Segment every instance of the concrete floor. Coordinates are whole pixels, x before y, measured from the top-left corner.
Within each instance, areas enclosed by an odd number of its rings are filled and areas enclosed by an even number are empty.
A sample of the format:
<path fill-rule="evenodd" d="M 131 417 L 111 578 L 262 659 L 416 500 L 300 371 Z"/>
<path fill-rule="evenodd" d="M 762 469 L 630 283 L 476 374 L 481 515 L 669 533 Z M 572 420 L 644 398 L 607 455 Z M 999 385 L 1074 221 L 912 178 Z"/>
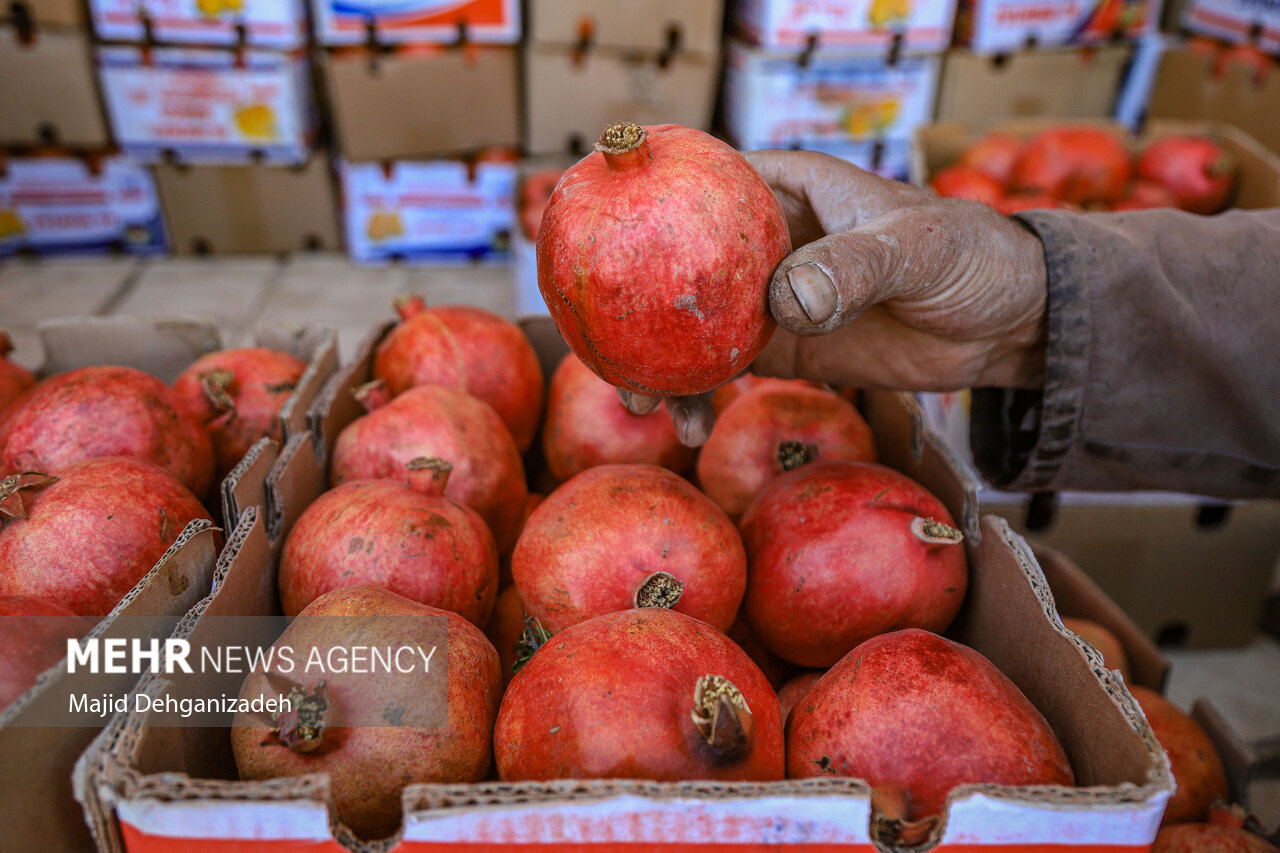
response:
<path fill-rule="evenodd" d="M 372 326 L 393 317 L 391 299 L 403 293 L 421 293 L 429 304 L 471 303 L 513 317 L 518 301 L 511 266 L 361 267 L 336 254 L 314 254 L 289 258 L 237 257 L 144 260 L 124 259 L 11 260 L 0 263 L 0 324 L 14 340 L 16 362 L 36 368 L 44 358 L 35 324 L 52 316 L 131 314 L 148 315 L 207 315 L 219 320 L 227 347 L 247 343 L 257 322 L 278 320 L 324 324 L 337 329 L 342 358 L 348 359 Z M 1173 701 L 1187 710 L 1198 697 L 1209 698 L 1245 742 L 1280 754 L 1280 644 L 1262 636 L 1243 648 L 1166 652 L 1172 666 L 1167 692 Z M 1271 829 L 1280 823 L 1280 786 L 1268 785 L 1257 788 L 1253 807 Z"/>

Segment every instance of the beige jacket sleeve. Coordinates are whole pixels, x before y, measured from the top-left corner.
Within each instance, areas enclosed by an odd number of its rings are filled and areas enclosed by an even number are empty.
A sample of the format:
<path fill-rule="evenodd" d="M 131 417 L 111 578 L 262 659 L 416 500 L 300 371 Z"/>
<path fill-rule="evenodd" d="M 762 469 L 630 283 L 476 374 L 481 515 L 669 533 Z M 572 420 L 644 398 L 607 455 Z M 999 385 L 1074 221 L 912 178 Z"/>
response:
<path fill-rule="evenodd" d="M 1030 212 L 1017 217 L 1043 241 L 1048 271 L 1049 301 L 1047 373 L 1043 394 L 986 389 L 975 391 L 972 422 L 974 452 L 980 468 L 996 486 L 1025 491 L 1162 489 L 1225 497 L 1280 497 L 1280 209 L 1228 212 L 1210 218 L 1166 210 L 1085 215 L 1054 211 Z"/>

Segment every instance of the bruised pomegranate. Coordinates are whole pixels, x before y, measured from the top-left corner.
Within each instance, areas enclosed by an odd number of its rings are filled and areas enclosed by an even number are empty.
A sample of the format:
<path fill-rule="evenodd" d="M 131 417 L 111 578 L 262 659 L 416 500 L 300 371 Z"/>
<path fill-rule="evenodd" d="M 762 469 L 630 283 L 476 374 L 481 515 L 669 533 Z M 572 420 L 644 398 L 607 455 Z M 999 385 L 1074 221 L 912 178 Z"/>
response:
<path fill-rule="evenodd" d="M 1160 183 L 1140 178 L 1134 181 L 1125 197 L 1111 206 L 1111 210 L 1118 211 L 1169 208 L 1178 208 L 1177 199 L 1170 190 Z"/>
<path fill-rule="evenodd" d="M 364 388 L 364 396 L 374 410 L 350 423 L 335 440 L 330 476 L 333 487 L 351 480 L 400 478 L 407 464 L 420 457 L 439 458 L 453 465 L 444 495 L 477 511 L 489 526 L 501 554 L 509 552 L 517 536 L 527 492 L 523 462 L 509 431 L 491 407 L 469 394 L 443 385 L 416 386 L 386 403 L 377 399 L 377 386 Z"/>
<path fill-rule="evenodd" d="M 1060 618 L 1066 628 L 1077 634 L 1089 643 L 1103 656 L 1105 666 L 1111 670 L 1118 670 L 1127 683 L 1130 679 L 1128 659 L 1123 646 L 1115 634 L 1104 626 L 1091 620 L 1065 616 Z"/>
<path fill-rule="evenodd" d="M 659 608 L 641 608 L 606 614 L 567 629 L 540 648 L 510 682 L 499 711 L 494 740 L 499 778 L 507 782 L 526 780 L 620 778 L 672 781 L 709 779 L 723 781 L 768 781 L 783 778 L 783 737 L 778 702 L 766 678 L 744 653 L 720 631 L 694 618 Z"/>
<path fill-rule="evenodd" d="M 696 451 L 680 443 L 670 416 L 660 410 L 641 415 L 632 414 L 619 400 L 616 388 L 598 377 L 570 352 L 563 359 L 552 377 L 542 435 L 542 445 L 548 466 L 557 480 L 564 481 L 589 468 L 604 464 L 639 463 L 657 465 L 682 474 L 691 469 Z"/>
<path fill-rule="evenodd" d="M 955 165 L 941 169 L 931 177 L 930 186 L 939 196 L 964 199 L 994 205 L 1004 194 L 1004 187 L 1000 182 L 974 167 Z"/>
<path fill-rule="evenodd" d="M 826 672 L 822 670 L 806 670 L 789 680 L 778 692 L 778 698 L 781 709 L 784 726 L 792 709 Z"/>
<path fill-rule="evenodd" d="M 965 149 L 955 165 L 976 169 L 1005 187 L 1011 183 L 1015 166 L 1022 152 L 1025 143 L 1018 137 L 1008 133 L 989 133 Z"/>
<path fill-rule="evenodd" d="M 0 331 L 0 419 L 6 408 L 23 393 L 34 385 L 36 381 L 33 373 L 20 365 L 8 360 L 7 356 L 13 349 L 13 345 L 7 333 Z"/>
<path fill-rule="evenodd" d="M 184 412 L 175 391 L 157 378 L 131 367 L 93 366 L 73 370 L 44 379 L 10 409 L 0 426 L 0 472 L 51 471 L 92 457 L 129 456 L 149 461 L 170 472 L 198 497 L 206 497 L 214 480 L 213 446 L 200 424 Z"/>
<path fill-rule="evenodd" d="M 578 357 L 607 382 L 647 396 L 690 395 L 712 390 L 742 371 L 765 345 L 775 326 L 766 298 L 773 271 L 791 249 L 786 219 L 775 194 L 737 151 L 704 132 L 674 125 L 646 127 L 622 123 L 606 129 L 592 153 L 564 173 L 544 213 L 537 246 L 539 288 L 561 334 Z"/>
<path fill-rule="evenodd" d="M 1226 207 L 1234 189 L 1237 171 L 1235 160 L 1214 140 L 1201 136 L 1185 135 L 1168 137 L 1154 141 L 1143 149 L 1137 161 L 1137 177 L 1161 184 L 1171 192 L 1179 209 L 1204 215 L 1217 213 Z"/>
<path fill-rule="evenodd" d="M 1226 800 L 1229 795 L 1223 764 L 1211 741 L 1197 722 L 1175 705 L 1155 691 L 1136 685 L 1129 685 L 1130 692 L 1143 710 L 1154 734 L 1169 758 L 1176 788 L 1167 805 L 1162 824 L 1205 821 L 1215 800 Z"/>
<path fill-rule="evenodd" d="M 498 656 L 480 630 L 457 614 L 422 605 L 374 585 L 339 589 L 317 598 L 288 627 L 274 645 L 267 673 L 258 668 L 243 681 L 241 699 L 289 697 L 295 709 L 273 717 L 237 714 L 231 733 L 234 756 L 241 779 L 257 780 L 327 773 L 338 818 L 363 839 L 383 838 L 394 833 L 401 820 L 401 791 L 414 783 L 468 783 L 483 780 L 491 768 L 493 726 L 501 689 Z M 374 649 L 395 663 L 377 664 Z M 357 668 L 355 653 L 362 648 L 368 651 Z M 342 671 L 344 658 L 354 664 Z M 322 664 L 312 668 L 313 654 Z"/>
<path fill-rule="evenodd" d="M 443 385 L 467 392 L 490 405 L 506 425 L 521 453 L 531 445 L 541 417 L 543 377 L 539 360 L 529 341 L 515 324 L 492 312 L 469 306 L 439 306 L 428 310 L 420 297 L 411 297 L 397 301 L 396 308 L 402 320 L 378 346 L 373 367 L 374 378 L 383 380 L 393 397 L 416 385 Z"/>
<path fill-rule="evenodd" d="M 0 647 L 6 651 L 0 657 L 0 712 L 36 683 L 39 675 L 59 662 L 67 653 L 67 639 L 84 637 L 92 628 L 91 624 L 62 605 L 50 600 L 20 595 L 0 595 Z"/>
<path fill-rule="evenodd" d="M 210 515 L 190 491 L 167 472 L 143 460 L 126 457 L 107 457 L 83 460 L 47 475 L 30 473 L 11 475 L 0 482 L 0 595 L 31 595 L 59 602 L 78 615 L 94 623 L 105 617 L 166 551 L 189 521 Z"/>
<path fill-rule="evenodd" d="M 205 427 L 213 445 L 218 473 L 224 475 L 237 465 L 254 443 L 265 435 L 282 442 L 282 426 L 277 420 L 278 412 L 292 394 L 307 366 L 305 362 L 291 354 L 262 347 L 252 347 L 218 351 L 200 357 L 175 379 L 174 387 L 186 411 Z"/>
<path fill-rule="evenodd" d="M 439 460 L 416 460 L 401 480 L 352 480 L 321 495 L 303 511 L 290 532 L 281 553 L 278 580 L 284 614 L 292 618 L 320 595 L 338 588 L 368 584 L 379 585 L 419 603 L 455 612 L 483 629 L 497 597 L 498 557 L 491 533 L 477 511 L 443 496 L 450 469 Z"/>
<path fill-rule="evenodd" d="M 793 706 L 787 728 L 787 772 L 790 779 L 828 775 L 858 777 L 886 796 L 872 801 L 899 805 L 893 814 L 884 807 L 873 819 L 883 837 L 895 837 L 909 829 L 916 832 L 943 812 L 948 793 L 963 784 L 1027 785 L 1073 785 L 1073 774 L 1065 752 L 1047 722 L 1024 694 L 985 657 L 973 649 L 921 629 L 902 629 L 871 638 L 845 656 Z"/>
<path fill-rule="evenodd" d="M 740 517 L 760 490 L 779 475 L 817 459 L 874 462 L 877 458 L 872 431 L 852 404 L 830 392 L 804 387 L 781 380 L 767 380 L 739 397 L 719 414 L 712 431 L 697 459 L 697 477 L 704 492 L 732 517 Z"/>
<path fill-rule="evenodd" d="M 762 490 L 741 521 L 741 531 L 748 558 L 748 585 L 742 608 L 755 634 L 776 654 L 803 667 L 830 667 L 858 644 L 877 634 L 906 626 L 941 632 L 950 624 L 963 601 L 969 573 L 961 535 L 945 507 L 916 481 L 881 465 L 835 461 L 810 464 L 777 478 Z"/>
<path fill-rule="evenodd" d="M 1057 199 L 1077 204 L 1112 203 L 1124 196 L 1131 172 L 1130 155 L 1116 135 L 1102 128 L 1086 126 L 1060 126 L 1041 131 L 1029 141 L 1015 169 L 1014 185 L 1024 191 L 1043 192 Z"/>
<path fill-rule="evenodd" d="M 553 492 L 531 515 L 512 555 L 513 576 L 526 610 L 553 634 L 592 617 L 610 612 L 651 605 L 670 607 L 726 631 L 734 621 L 746 582 L 746 564 L 740 536 L 725 514 L 687 481 L 666 469 L 650 465 L 603 465 L 583 471 Z"/>

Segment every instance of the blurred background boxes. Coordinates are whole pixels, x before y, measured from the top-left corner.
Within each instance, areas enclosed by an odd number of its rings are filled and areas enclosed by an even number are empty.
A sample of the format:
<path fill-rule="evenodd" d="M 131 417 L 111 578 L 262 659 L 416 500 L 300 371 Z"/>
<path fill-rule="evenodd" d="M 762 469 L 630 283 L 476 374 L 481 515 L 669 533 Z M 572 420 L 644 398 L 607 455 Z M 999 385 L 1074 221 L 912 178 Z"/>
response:
<path fill-rule="evenodd" d="M 833 47 L 856 48 L 885 55 L 891 48 L 921 52 L 941 52 L 951 44 L 956 0 L 832 0 L 816 3 L 799 0 L 737 0 L 733 21 L 735 29 L 749 42 L 771 48 Z"/>
<path fill-rule="evenodd" d="M 528 40 L 535 45 L 563 45 L 655 52 L 685 51 L 697 54 L 714 55 L 719 52 L 723 22 L 723 0 L 554 0 L 538 0 L 529 4 Z"/>
<path fill-rule="evenodd" d="M 110 139 L 99 102 L 88 33 L 77 30 L 39 27 L 28 30 L 11 23 L 0 25 L 0 146 L 39 146 L 58 145 L 99 148 L 109 145 Z"/>
<path fill-rule="evenodd" d="M 238 44 L 285 49 L 300 48 L 308 43 L 308 22 L 305 0 L 88 0 L 94 28 L 99 38 L 108 41 L 141 42 L 149 38 L 162 43 L 234 45 Z"/>
<path fill-rule="evenodd" d="M 464 41 L 497 44 L 516 44 L 521 35 L 520 0 L 465 0 L 461 2 L 442 2 L 438 0 L 402 0 L 396 3 L 388 3 L 377 0 L 311 0 L 317 42 L 327 46 L 372 43 L 456 43 Z"/>
<path fill-rule="evenodd" d="M 81 0 L 10 0 L 0 12 L 0 19 L 15 23 L 21 27 L 34 24 L 37 28 L 46 27 L 80 29 L 85 25 L 85 11 Z"/>
<path fill-rule="evenodd" d="M 1182 9 L 1181 24 L 1190 31 L 1209 35 L 1234 43 L 1255 43 L 1260 50 L 1280 55 L 1280 5 L 1252 0 L 1190 0 Z"/>
<path fill-rule="evenodd" d="M 956 28 L 956 44 L 966 46 L 978 53 L 996 53 L 1017 50 L 1028 46 L 1043 47 L 1098 45 L 1137 38 L 1157 31 L 1162 0 L 1015 0 L 960 0 Z"/>

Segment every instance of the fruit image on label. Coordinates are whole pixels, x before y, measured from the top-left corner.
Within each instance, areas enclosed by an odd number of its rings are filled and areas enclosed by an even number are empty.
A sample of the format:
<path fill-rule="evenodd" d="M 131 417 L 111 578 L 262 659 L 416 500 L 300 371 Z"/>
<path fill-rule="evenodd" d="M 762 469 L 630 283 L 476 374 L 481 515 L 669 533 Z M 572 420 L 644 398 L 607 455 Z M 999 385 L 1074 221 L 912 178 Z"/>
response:
<path fill-rule="evenodd" d="M 234 114 L 235 123 L 241 135 L 249 139 L 266 140 L 276 139 L 279 135 L 274 110 L 267 104 L 253 104 L 236 110 Z"/>
<path fill-rule="evenodd" d="M 880 133 L 892 127 L 898 119 L 900 104 L 896 98 L 884 98 L 880 100 L 856 102 L 848 107 L 841 123 L 849 135 L 857 137 L 863 137 Z"/>
<path fill-rule="evenodd" d="M 242 12 L 244 5 L 243 0 L 195 0 L 195 8 L 198 14 L 207 18 L 217 18 L 224 15 L 232 15 Z"/>
<path fill-rule="evenodd" d="M 0 209 L 0 239 L 21 236 L 25 230 L 17 211 L 8 209 Z"/>
<path fill-rule="evenodd" d="M 912 13 L 912 0 L 872 0 L 868 14 L 868 21 L 873 27 L 882 28 L 897 24 L 904 24 L 908 22 Z"/>
<path fill-rule="evenodd" d="M 398 211 L 378 210 L 371 213 L 366 224 L 366 236 L 372 241 L 381 241 L 404 235 L 404 228 L 402 219 Z"/>

